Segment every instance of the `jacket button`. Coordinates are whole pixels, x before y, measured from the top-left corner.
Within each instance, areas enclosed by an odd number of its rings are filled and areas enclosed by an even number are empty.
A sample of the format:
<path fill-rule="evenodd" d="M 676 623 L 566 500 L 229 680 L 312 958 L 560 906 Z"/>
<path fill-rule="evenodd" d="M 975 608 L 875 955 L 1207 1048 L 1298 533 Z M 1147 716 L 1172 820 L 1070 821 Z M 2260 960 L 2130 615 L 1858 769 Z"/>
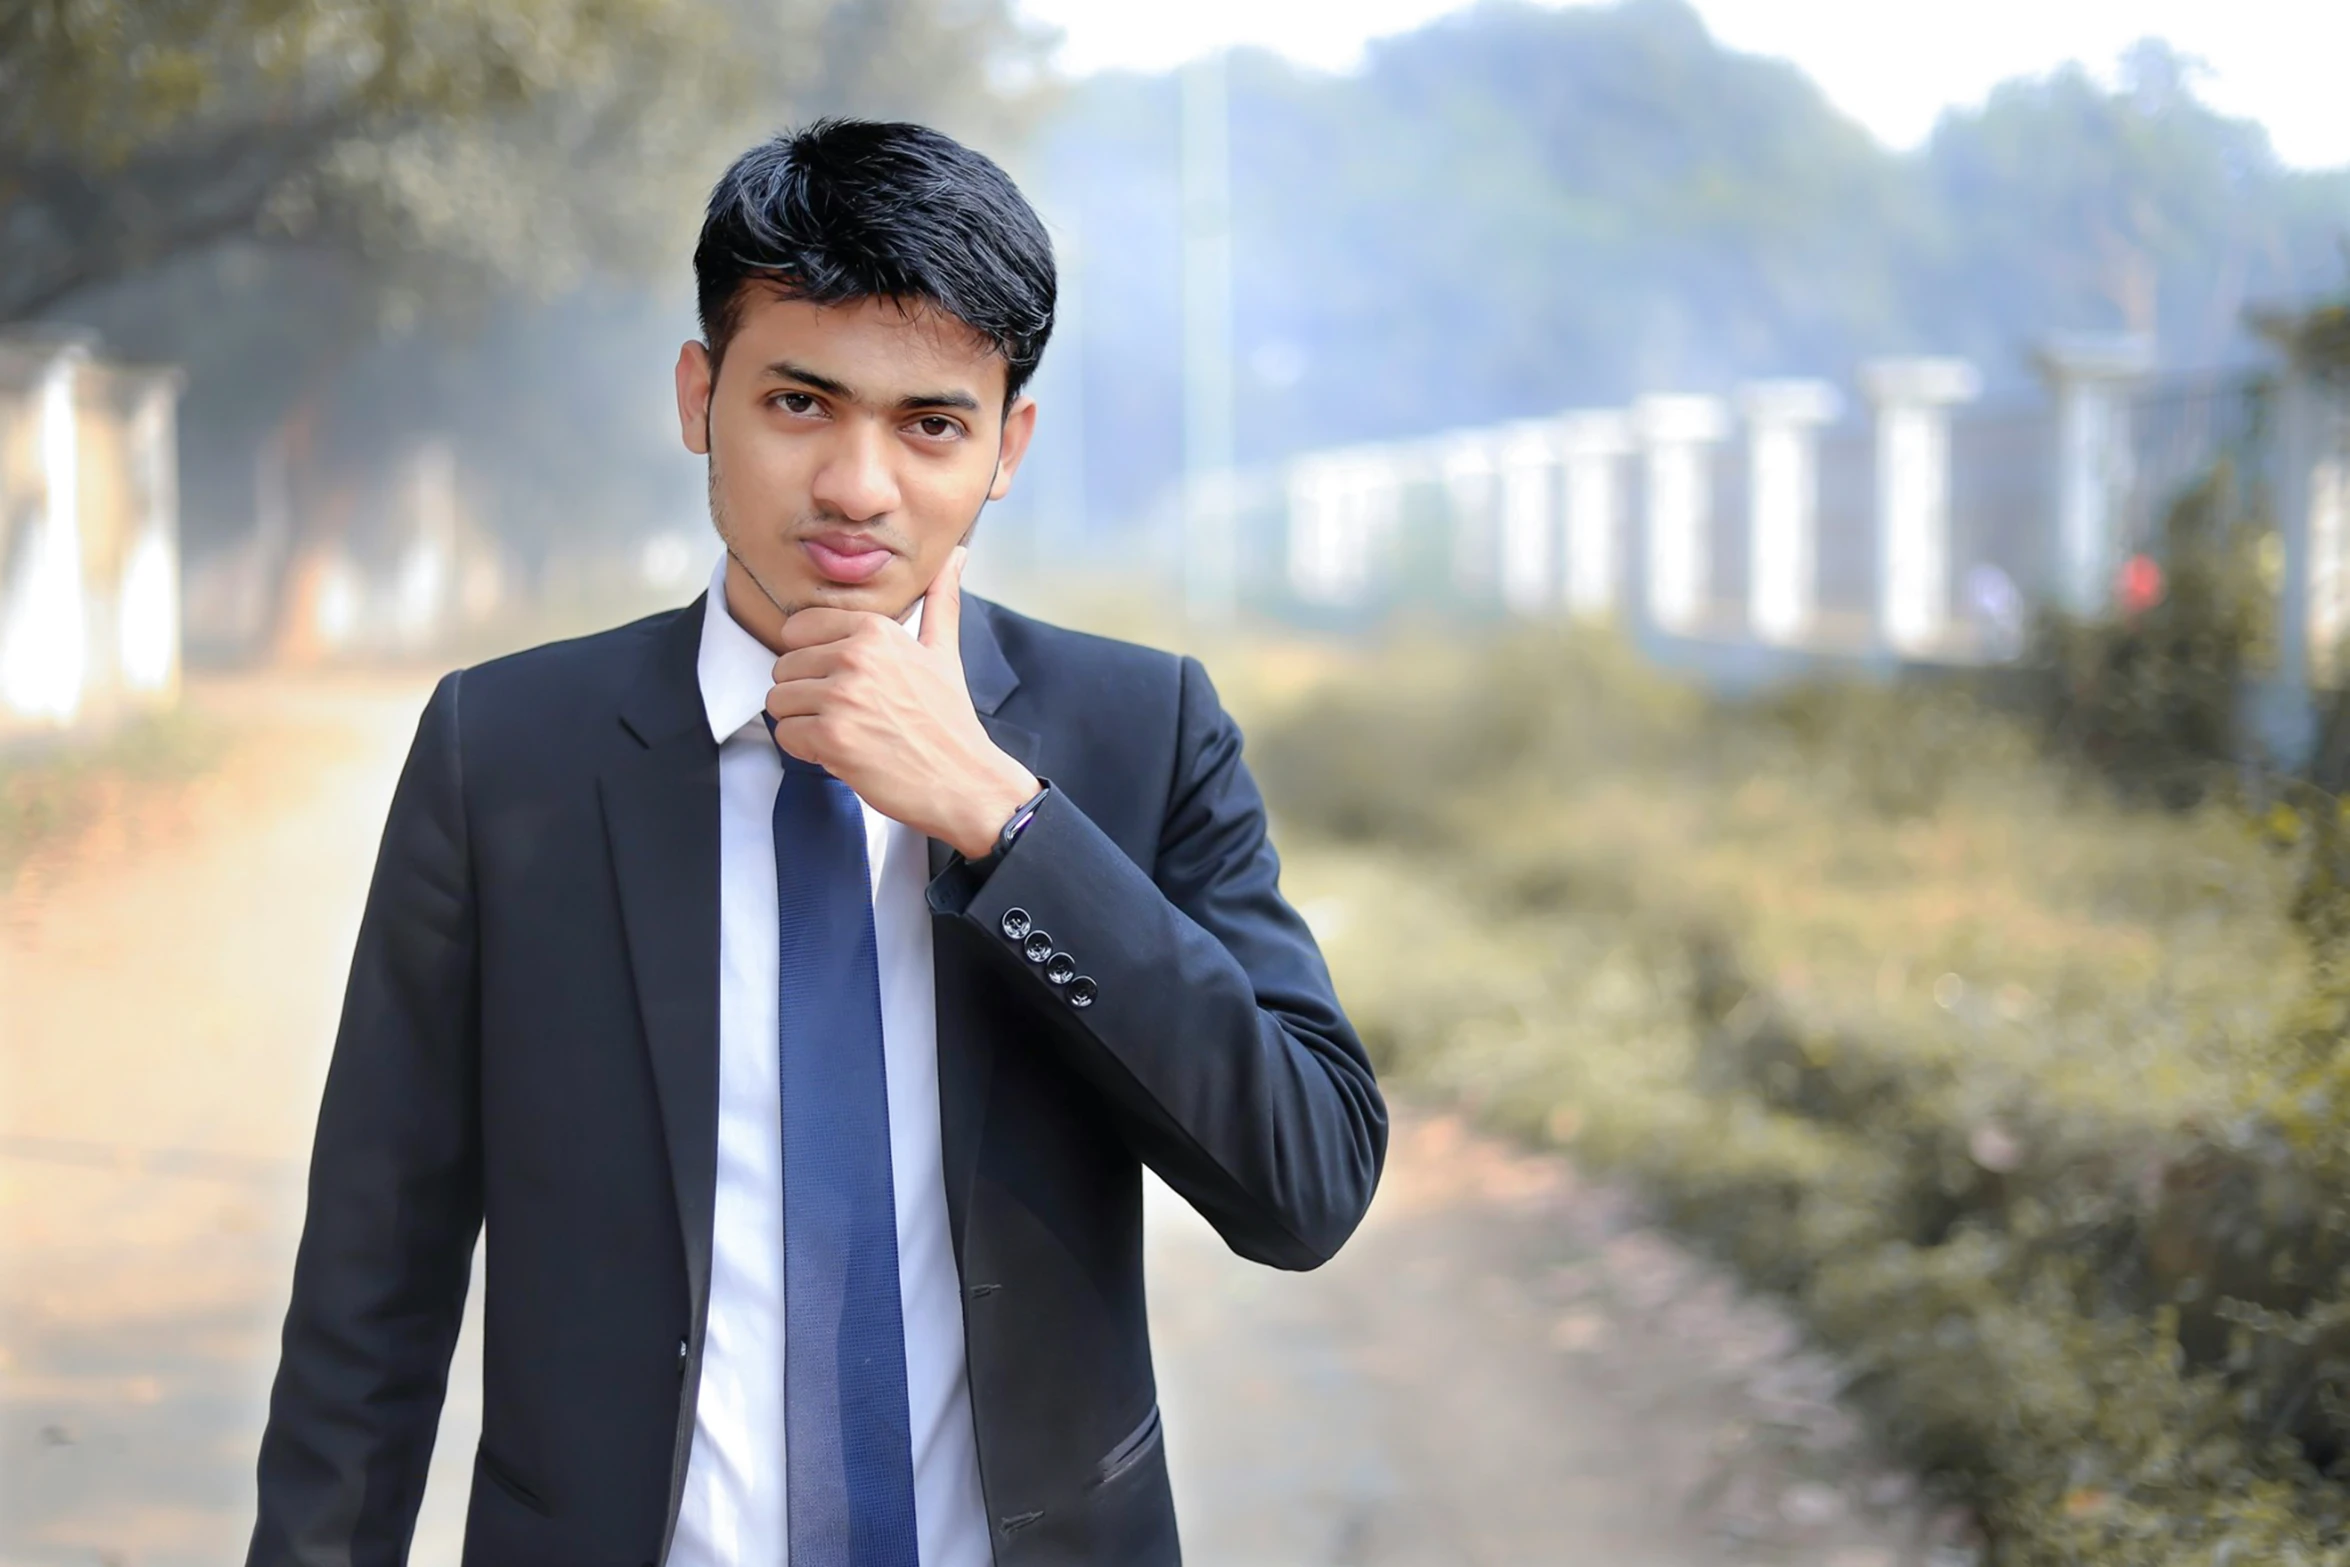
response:
<path fill-rule="evenodd" d="M 1082 1009 L 1092 1005 L 1098 993 L 1096 982 L 1089 976 L 1078 976 L 1069 982 L 1065 993 L 1067 1001 L 1072 1007 Z"/>
<path fill-rule="evenodd" d="M 1031 929 L 1032 922 L 1027 910 L 1013 906 L 1001 915 L 1000 929 L 1007 939 L 1017 942 L 1025 938 Z"/>
<path fill-rule="evenodd" d="M 689 1346 L 687 1340 L 681 1339 L 677 1346 L 677 1363 L 680 1370 L 685 1369 L 689 1361 Z"/>
<path fill-rule="evenodd" d="M 1031 964 L 1043 964 L 1054 951 L 1053 943 L 1049 933 L 1041 930 L 1032 930 L 1022 945 L 1022 953 Z"/>
<path fill-rule="evenodd" d="M 1047 961 L 1044 968 L 1044 977 L 1052 984 L 1058 986 L 1067 984 L 1076 974 L 1076 966 L 1072 957 L 1066 952 L 1055 952 Z"/>

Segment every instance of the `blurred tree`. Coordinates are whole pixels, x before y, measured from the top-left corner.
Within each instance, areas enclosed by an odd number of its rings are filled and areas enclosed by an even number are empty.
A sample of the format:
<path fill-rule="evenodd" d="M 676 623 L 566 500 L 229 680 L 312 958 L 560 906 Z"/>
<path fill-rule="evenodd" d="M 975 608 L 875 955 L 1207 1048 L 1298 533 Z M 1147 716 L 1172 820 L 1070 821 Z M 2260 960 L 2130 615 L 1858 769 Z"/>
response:
<path fill-rule="evenodd" d="M 227 239 L 254 237 L 343 248 L 384 263 L 430 256 L 559 284 L 577 272 L 574 256 L 627 247 L 644 213 L 651 153 L 695 129 L 693 121 L 743 104 L 752 81 L 742 61 L 724 48 L 727 14 L 700 0 L 10 0 L 0 27 L 0 322 L 45 314 L 90 287 L 140 274 Z"/>
<path fill-rule="evenodd" d="M 702 179 L 742 141 L 786 115 L 855 108 L 985 119 L 1006 80 L 1035 77 L 1036 44 L 994 0 L 10 0 L 0 10 L 0 323 L 42 316 L 93 287 L 142 275 L 227 240 L 248 239 L 322 247 L 364 258 L 390 288 L 396 315 L 440 281 L 522 280 L 543 293 L 669 255 L 698 205 Z"/>
<path fill-rule="evenodd" d="M 1673 389 L 1721 391 L 1750 375 L 1847 375 L 1860 358 L 1902 352 L 1964 353 L 2005 393 L 2028 386 L 2030 346 L 2054 330 L 2152 329 L 2169 364 L 2207 366 L 2250 350 L 2237 325 L 2246 299 L 2295 295 L 2335 277 L 2334 244 L 2350 225 L 2350 173 L 2285 169 L 2258 125 L 2219 114 L 2195 97 L 2195 64 L 2154 42 L 2130 50 L 2111 85 L 2077 67 L 2001 86 L 1982 107 L 1951 111 L 1920 150 L 1896 153 L 1845 116 L 1793 64 L 1725 49 L 1684 0 L 1564 7 L 1490 0 L 1374 45 L 1361 71 L 1333 76 L 1246 52 L 1231 63 L 1238 403 L 1243 461 L 1266 461 L 1308 446 L 1405 436 Z M 1081 84 L 1045 131 L 1046 194 L 1085 232 L 1088 485 L 1097 511 L 1139 516 L 1174 478 L 1177 393 L 1174 94 L 1169 79 L 1117 75 Z"/>
<path fill-rule="evenodd" d="M 1006 0 L 0 0 L 0 323 L 60 318 L 97 329 L 117 354 L 182 363 L 191 375 L 182 418 L 184 530 L 193 559 L 254 535 L 272 485 L 288 495 L 292 535 L 256 542 L 268 575 L 317 535 L 343 532 L 369 473 L 420 434 L 457 435 L 471 499 L 524 557 L 606 542 L 667 518 L 660 481 L 675 478 L 674 450 L 658 454 L 665 356 L 674 350 L 693 231 L 710 181 L 750 141 L 820 111 L 910 115 L 998 145 L 1016 137 L 1036 104 L 1043 38 L 1013 20 Z"/>

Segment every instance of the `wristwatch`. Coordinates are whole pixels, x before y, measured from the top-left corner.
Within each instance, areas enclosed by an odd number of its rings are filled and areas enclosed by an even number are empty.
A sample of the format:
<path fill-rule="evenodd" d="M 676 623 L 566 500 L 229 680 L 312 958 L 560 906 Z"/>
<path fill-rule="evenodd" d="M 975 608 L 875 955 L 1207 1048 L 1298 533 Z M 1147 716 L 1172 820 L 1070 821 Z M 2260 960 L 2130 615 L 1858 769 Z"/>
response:
<path fill-rule="evenodd" d="M 1005 856 L 1052 790 L 1050 780 L 1039 779 L 1040 788 L 1013 811 L 1000 830 L 989 852 L 979 860 L 971 863 L 981 871 L 989 870 Z"/>

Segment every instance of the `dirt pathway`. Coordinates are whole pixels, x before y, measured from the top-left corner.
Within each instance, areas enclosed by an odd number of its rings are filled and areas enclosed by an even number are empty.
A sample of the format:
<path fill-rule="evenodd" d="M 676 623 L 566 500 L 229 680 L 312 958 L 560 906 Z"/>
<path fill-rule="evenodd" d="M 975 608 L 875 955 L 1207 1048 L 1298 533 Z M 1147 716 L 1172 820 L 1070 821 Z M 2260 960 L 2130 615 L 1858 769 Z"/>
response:
<path fill-rule="evenodd" d="M 251 1514 L 251 1466 L 300 1208 L 300 1171 L 376 834 L 426 686 L 413 680 L 279 680 L 208 683 L 191 699 L 236 721 L 244 737 L 220 771 L 34 863 L 0 910 L 0 1567 L 168 1567 L 239 1561 Z M 1678 1567 L 1772 1561 L 1875 1567 L 1967 1561 L 1963 1518 L 1931 1511 L 1901 1476 L 1878 1470 L 1834 1398 L 1834 1368 L 1801 1352 L 1787 1323 L 1644 1226 L 1630 1203 L 1557 1161 L 1514 1154 L 1443 1117 L 1405 1115 L 1378 1206 L 1349 1251 L 1317 1275 L 1283 1276 L 1237 1262 L 1164 1190 L 1155 1190 L 1150 1268 L 1171 1458 L 1190 1559 L 1214 1567 L 1532 1567 L 1536 1564 Z M 453 1564 L 478 1403 L 476 1338 L 467 1330 L 414 1560 Z"/>

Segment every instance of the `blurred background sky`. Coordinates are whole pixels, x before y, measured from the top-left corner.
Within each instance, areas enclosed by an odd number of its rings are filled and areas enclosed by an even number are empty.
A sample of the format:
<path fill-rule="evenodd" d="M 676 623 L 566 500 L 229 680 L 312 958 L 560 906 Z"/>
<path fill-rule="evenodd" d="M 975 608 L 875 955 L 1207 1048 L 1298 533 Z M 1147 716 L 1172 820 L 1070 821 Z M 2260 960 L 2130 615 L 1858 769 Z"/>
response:
<path fill-rule="evenodd" d="M 2328 61 L 2350 44 L 2350 17 L 2292 0 L 2258 0 L 2222 7 L 2195 0 L 1991 0 L 1969 5 L 1866 6 L 1838 0 L 1703 0 L 1694 7 L 1716 37 L 1731 48 L 1791 61 L 1815 81 L 1831 103 L 1892 148 L 1910 149 L 1925 140 L 1944 110 L 1976 107 L 2003 80 L 2044 74 L 2067 61 L 2082 62 L 2108 83 L 2122 51 L 2139 39 L 2158 36 L 2201 63 L 2199 90 L 2213 107 L 2260 122 L 2285 163 L 2312 168 L 2350 164 L 2350 116 L 2343 116 Z M 1458 0 L 1308 0 L 1276 6 L 1216 0 L 1175 8 L 1122 6 L 1091 0 L 1023 0 L 1018 13 L 1062 33 L 1053 63 L 1075 77 L 1109 69 L 1166 70 L 1208 50 L 1245 45 L 1266 48 L 1298 63 L 1336 72 L 1360 68 L 1368 44 L 1466 9 Z"/>

